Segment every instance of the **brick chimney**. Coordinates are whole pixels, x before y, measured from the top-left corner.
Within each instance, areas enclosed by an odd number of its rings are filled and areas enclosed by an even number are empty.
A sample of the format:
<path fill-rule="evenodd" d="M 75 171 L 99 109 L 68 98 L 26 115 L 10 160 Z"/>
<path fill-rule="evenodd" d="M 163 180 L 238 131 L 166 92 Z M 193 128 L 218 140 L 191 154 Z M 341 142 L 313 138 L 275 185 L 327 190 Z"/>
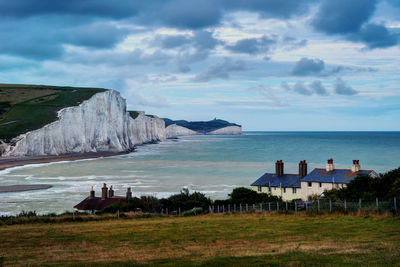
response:
<path fill-rule="evenodd" d="M 280 176 L 284 174 L 284 164 L 282 160 L 277 160 L 276 165 L 276 173 L 275 171 L 276 176 Z"/>
<path fill-rule="evenodd" d="M 90 194 L 90 198 L 95 198 L 95 192 L 93 186 L 91 188 Z"/>
<path fill-rule="evenodd" d="M 127 190 L 126 195 L 126 199 L 127 201 L 132 198 L 132 196 L 131 187 L 128 187 Z"/>
<path fill-rule="evenodd" d="M 108 189 L 106 185 L 106 183 L 104 183 L 102 190 L 102 199 L 106 199 L 108 194 Z"/>
<path fill-rule="evenodd" d="M 114 191 L 112 186 L 111 185 L 108 194 L 109 192 L 108 196 L 109 194 L 109 198 L 115 197 L 114 196 Z"/>
<path fill-rule="evenodd" d="M 299 164 L 299 174 L 300 178 L 302 178 L 306 176 L 307 174 L 307 165 L 306 160 L 302 160 L 304 161 L 300 161 Z"/>
<path fill-rule="evenodd" d="M 333 159 L 331 158 L 329 159 L 328 160 L 326 166 L 326 171 L 329 172 L 333 171 L 334 169 Z"/>
<path fill-rule="evenodd" d="M 353 173 L 356 172 L 360 171 L 360 167 L 359 160 L 353 160 L 352 171 Z"/>

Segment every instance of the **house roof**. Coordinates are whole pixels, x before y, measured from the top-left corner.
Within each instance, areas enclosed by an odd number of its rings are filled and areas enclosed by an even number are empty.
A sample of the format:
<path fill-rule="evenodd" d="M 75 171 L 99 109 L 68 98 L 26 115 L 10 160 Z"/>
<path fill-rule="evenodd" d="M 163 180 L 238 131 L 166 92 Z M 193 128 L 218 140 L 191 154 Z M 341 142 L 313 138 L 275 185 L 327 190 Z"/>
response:
<path fill-rule="evenodd" d="M 79 210 L 103 210 L 103 209 L 116 203 L 126 204 L 126 201 L 124 197 L 119 197 L 115 197 L 102 199 L 101 197 L 93 197 L 95 198 L 88 197 L 75 206 L 73 207 Z"/>
<path fill-rule="evenodd" d="M 298 175 L 294 174 L 286 174 L 279 176 L 278 176 L 274 173 L 265 173 L 264 175 L 251 184 L 251 186 L 262 186 L 281 187 L 279 186 L 286 187 L 296 187 L 300 188 L 301 187 L 300 182 L 300 178 Z"/>
<path fill-rule="evenodd" d="M 375 171 L 369 170 L 361 170 L 357 172 L 352 172 L 352 170 L 348 169 L 334 169 L 333 171 L 327 172 L 326 169 L 320 168 L 316 168 L 310 173 L 301 180 L 301 181 L 310 182 L 341 183 L 345 183 L 345 184 L 349 183 L 352 179 L 361 174 L 365 174 L 369 175 Z"/>

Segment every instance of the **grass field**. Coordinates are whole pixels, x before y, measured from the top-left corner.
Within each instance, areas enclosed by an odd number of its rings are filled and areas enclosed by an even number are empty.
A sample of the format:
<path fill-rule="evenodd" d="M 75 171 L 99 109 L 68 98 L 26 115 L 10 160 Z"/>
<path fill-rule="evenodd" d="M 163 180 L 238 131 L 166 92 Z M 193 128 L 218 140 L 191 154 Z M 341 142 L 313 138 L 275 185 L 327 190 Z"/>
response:
<path fill-rule="evenodd" d="M 57 112 L 63 108 L 71 106 L 75 106 L 88 99 L 96 93 L 104 91 L 106 89 L 94 88 L 60 87 L 54 86 L 32 85 L 0 84 L 0 139 L 9 140 L 25 132 L 41 128 L 43 126 L 56 120 L 57 118 Z"/>
<path fill-rule="evenodd" d="M 238 266 L 261 265 L 317 266 L 358 265 L 400 265 L 400 221 L 398 217 L 379 215 L 372 216 L 338 215 L 303 216 L 271 214 L 254 214 L 245 214 L 208 215 L 193 217 L 174 217 L 108 220 L 102 221 L 15 225 L 9 226 L 0 226 L 0 257 L 3 257 L 4 265 L 82 265 L 97 266 L 101 265 L 186 266 L 190 265 L 208 266 L 234 265 Z"/>

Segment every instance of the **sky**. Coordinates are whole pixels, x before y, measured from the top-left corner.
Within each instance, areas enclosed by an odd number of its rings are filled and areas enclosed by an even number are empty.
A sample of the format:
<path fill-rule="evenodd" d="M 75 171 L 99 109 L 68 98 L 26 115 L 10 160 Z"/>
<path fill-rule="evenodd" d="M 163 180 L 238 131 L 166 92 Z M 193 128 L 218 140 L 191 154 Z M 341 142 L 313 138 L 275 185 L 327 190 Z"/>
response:
<path fill-rule="evenodd" d="M 16 1 L 0 1 L 0 83 L 17 83 L 98 87 L 116 89 L 126 99 L 129 110 L 143 110 L 150 114 L 173 119 L 204 120 L 218 118 L 241 124 L 244 131 L 315 131 L 400 130 L 400 0 L 213 0 L 149 0 L 145 1 L 105 0 L 20 0 Z"/>

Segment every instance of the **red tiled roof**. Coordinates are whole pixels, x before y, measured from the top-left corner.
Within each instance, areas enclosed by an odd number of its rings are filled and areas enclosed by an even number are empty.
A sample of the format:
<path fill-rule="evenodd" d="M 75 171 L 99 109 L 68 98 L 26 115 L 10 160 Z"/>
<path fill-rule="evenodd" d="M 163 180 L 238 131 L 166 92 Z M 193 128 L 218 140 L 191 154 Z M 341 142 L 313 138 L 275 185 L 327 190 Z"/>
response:
<path fill-rule="evenodd" d="M 95 198 L 88 197 L 75 206 L 73 207 L 79 210 L 102 210 L 107 207 L 117 203 L 126 204 L 126 201 L 124 197 L 119 197 L 115 196 L 117 197 L 107 198 L 103 199 L 99 197 L 93 197 Z"/>

